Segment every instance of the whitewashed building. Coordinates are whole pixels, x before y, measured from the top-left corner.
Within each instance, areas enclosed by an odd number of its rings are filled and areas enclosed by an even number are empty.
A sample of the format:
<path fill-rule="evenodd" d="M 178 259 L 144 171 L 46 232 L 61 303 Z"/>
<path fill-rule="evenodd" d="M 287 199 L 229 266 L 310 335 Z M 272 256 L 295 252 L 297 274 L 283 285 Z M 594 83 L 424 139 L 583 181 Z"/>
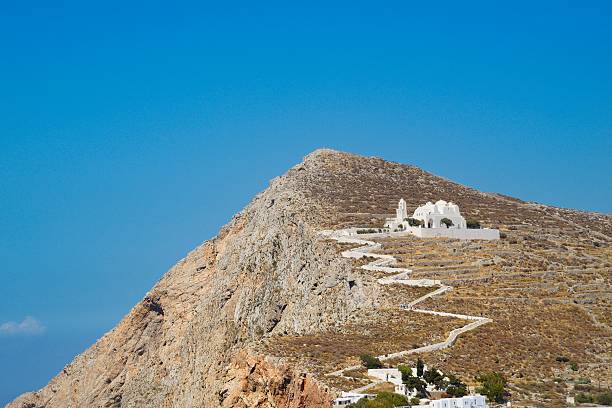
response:
<path fill-rule="evenodd" d="M 406 388 L 402 380 L 402 374 L 398 369 L 394 368 L 388 368 L 386 369 L 368 369 L 368 376 L 382 380 L 393 384 L 395 389 L 394 390 L 395 393 L 403 395 L 408 395 Z"/>
<path fill-rule="evenodd" d="M 415 397 L 418 393 L 416 389 L 409 390 L 402 380 L 402 375 L 398 368 L 388 368 L 384 369 L 368 369 L 368 376 L 379 379 L 386 382 L 392 383 L 394 386 L 394 392 L 409 397 Z M 425 389 L 429 392 L 433 392 L 436 387 L 432 384 L 427 384 Z M 411 368 L 412 376 L 417 377 L 417 368 Z M 427 367 L 425 364 L 423 371 L 427 371 Z M 441 371 L 437 370 L 440 375 L 444 375 Z"/>
<path fill-rule="evenodd" d="M 485 397 L 481 395 L 477 394 L 462 397 L 452 398 L 445 398 L 430 400 L 428 403 L 424 401 L 424 405 L 418 407 L 437 408 L 488 408 Z M 402 375 L 399 369 L 395 368 L 385 368 L 381 369 L 367 369 L 368 376 L 374 378 L 391 383 L 395 386 L 394 392 L 408 397 L 413 397 L 417 395 L 417 390 L 408 390 L 402 379 Z M 434 393 L 436 387 L 432 384 L 427 384 L 426 389 L 428 393 Z M 412 376 L 417 377 L 417 368 L 411 367 Z M 426 364 L 423 368 L 423 372 L 428 371 Z M 437 370 L 440 375 L 445 375 L 439 370 Z M 449 381 L 448 377 L 444 377 L 444 380 Z M 364 395 L 362 394 L 354 394 L 357 395 Z"/>
<path fill-rule="evenodd" d="M 432 408 L 488 408 L 485 397 L 481 395 L 472 395 L 468 396 L 454 398 L 444 398 L 437 400 L 433 400 L 429 402 L 429 407 Z"/>
<path fill-rule="evenodd" d="M 500 238 L 499 230 L 486 228 L 467 228 L 467 222 L 460 212 L 458 205 L 443 200 L 439 200 L 435 203 L 428 202 L 415 210 L 411 218 L 421 222 L 420 226 L 410 226 L 407 215 L 406 201 L 400 199 L 396 213 L 396 217 L 392 218 L 387 218 L 384 226 L 394 233 L 407 232 L 422 238 L 429 238 L 442 237 L 462 239 L 478 239 L 491 240 Z"/>
<path fill-rule="evenodd" d="M 466 221 L 464 217 L 460 214 L 459 208 L 456 204 L 442 200 L 438 200 L 435 204 L 429 202 L 417 208 L 413 213 L 412 218 L 423 221 L 423 225 L 427 228 L 450 228 L 463 229 L 467 228 Z M 445 219 L 450 220 L 452 224 L 448 226 L 441 221 Z"/>
<path fill-rule="evenodd" d="M 368 399 L 372 399 L 377 396 L 373 394 L 366 394 L 350 392 L 342 392 L 340 397 L 336 398 L 334 401 L 333 407 L 345 407 L 351 404 L 355 403 L 364 398 Z"/>
<path fill-rule="evenodd" d="M 403 229 L 405 224 L 407 225 L 407 221 L 408 216 L 406 203 L 404 199 L 400 199 L 398 206 L 396 210 L 396 216 L 392 218 L 387 218 L 384 226 L 392 231 L 398 229 L 398 228 Z"/>

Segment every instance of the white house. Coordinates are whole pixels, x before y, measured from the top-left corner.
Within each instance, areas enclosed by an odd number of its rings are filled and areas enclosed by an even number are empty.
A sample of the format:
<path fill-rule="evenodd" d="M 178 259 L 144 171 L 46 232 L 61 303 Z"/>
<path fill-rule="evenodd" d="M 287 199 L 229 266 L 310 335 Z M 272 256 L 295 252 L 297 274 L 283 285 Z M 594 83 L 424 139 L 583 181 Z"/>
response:
<path fill-rule="evenodd" d="M 437 400 L 433 400 L 429 402 L 429 407 L 434 408 L 488 408 L 485 397 L 481 395 L 472 395 L 468 396 L 454 398 L 444 398 Z"/>
<path fill-rule="evenodd" d="M 363 398 L 371 399 L 376 397 L 376 395 L 370 394 L 365 394 L 350 392 L 342 392 L 340 397 L 336 398 L 334 401 L 334 407 L 344 407 L 357 402 L 358 401 Z"/>
<path fill-rule="evenodd" d="M 423 405 L 423 407 L 432 408 L 488 408 L 485 397 L 477 394 L 468 396 L 453 398 L 444 398 L 429 401 L 429 405 Z M 387 382 L 392 383 L 395 387 L 394 392 L 408 397 L 413 397 L 417 395 L 417 390 L 408 390 L 402 381 L 402 375 L 399 369 L 395 368 L 386 368 L 382 369 L 367 369 L 368 376 Z M 353 396 L 352 402 L 346 402 L 342 404 L 348 405 L 364 397 L 371 397 L 370 395 L 342 393 L 348 401 L 349 395 Z M 432 384 L 427 384 L 426 390 L 433 393 L 436 387 Z M 417 377 L 417 368 L 411 368 L 412 376 Z M 425 365 L 423 369 L 424 372 L 429 369 Z M 439 370 L 437 370 L 440 375 L 445 375 Z M 336 406 L 342 406 L 342 405 L 336 402 Z M 448 377 L 443 378 L 448 382 Z"/>
<path fill-rule="evenodd" d="M 401 372 L 396 368 L 388 368 L 384 369 L 368 369 L 368 376 L 376 378 L 393 384 L 395 393 L 410 397 L 414 397 L 418 394 L 417 389 L 409 390 L 403 382 Z M 435 390 L 435 386 L 432 384 L 426 384 L 426 391 L 431 392 Z M 417 368 L 411 368 L 412 376 L 417 377 Z M 427 371 L 427 367 L 425 364 L 423 371 Z M 437 370 L 440 375 L 444 375 L 441 371 Z"/>
<path fill-rule="evenodd" d="M 394 392 L 398 394 L 404 395 L 408 395 L 406 388 L 402 381 L 402 374 L 398 369 L 394 368 L 389 368 L 387 369 L 368 369 L 368 376 L 372 377 L 391 383 L 395 386 Z"/>

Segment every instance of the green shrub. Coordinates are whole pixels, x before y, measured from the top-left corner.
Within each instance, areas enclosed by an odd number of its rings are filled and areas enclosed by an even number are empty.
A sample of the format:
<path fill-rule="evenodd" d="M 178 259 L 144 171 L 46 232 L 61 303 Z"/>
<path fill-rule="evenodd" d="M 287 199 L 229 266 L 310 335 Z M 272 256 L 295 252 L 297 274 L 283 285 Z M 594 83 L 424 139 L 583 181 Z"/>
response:
<path fill-rule="evenodd" d="M 359 356 L 361 357 L 360 358 L 363 366 L 369 369 L 375 369 L 383 367 L 381 361 L 377 358 L 371 355 L 367 354 L 363 354 Z"/>
<path fill-rule="evenodd" d="M 358 402 L 348 405 L 347 408 L 388 408 L 379 403 L 375 403 L 371 400 L 365 399 L 367 398 L 363 398 L 358 401 Z"/>
<path fill-rule="evenodd" d="M 376 398 L 370 400 L 370 399 L 363 398 L 356 403 L 348 405 L 349 408 L 391 408 L 408 405 L 409 403 L 405 396 L 389 392 L 381 392 L 377 394 Z"/>
<path fill-rule="evenodd" d="M 571 362 L 570 365 L 571 370 L 576 371 L 578 371 L 578 364 L 575 362 Z"/>
<path fill-rule="evenodd" d="M 367 229 L 360 229 L 356 231 L 358 235 L 359 234 L 369 234 L 376 233 L 380 232 L 380 229 L 376 229 L 371 228 Z"/>
<path fill-rule="evenodd" d="M 595 403 L 601 405 L 605 405 L 607 406 L 612 404 L 612 393 L 608 391 L 597 393 L 594 394 L 587 392 L 579 392 L 575 397 L 575 401 L 578 403 Z"/>
<path fill-rule="evenodd" d="M 578 393 L 575 397 L 575 402 L 580 403 L 591 403 L 593 402 L 593 398 L 592 395 L 584 393 Z"/>
<path fill-rule="evenodd" d="M 447 218 L 443 218 L 440 222 L 445 225 L 446 225 L 447 228 L 449 228 L 454 225 L 452 221 L 453 220 L 451 220 Z"/>
<path fill-rule="evenodd" d="M 450 385 L 448 386 L 445 391 L 450 397 L 454 397 L 456 398 L 466 396 L 468 393 L 467 386 L 463 385 L 464 386 L 460 386 Z"/>
<path fill-rule="evenodd" d="M 612 405 L 612 393 L 610 392 L 606 392 L 596 395 L 595 400 L 596 403 L 602 405 Z"/>
<path fill-rule="evenodd" d="M 479 221 L 471 219 L 467 219 L 469 220 L 466 220 L 466 225 L 468 229 L 480 229 L 481 227 L 481 225 Z"/>
<path fill-rule="evenodd" d="M 390 392 L 380 392 L 374 401 L 380 401 L 390 405 L 390 407 L 394 407 L 406 405 L 409 403 L 406 397 L 401 395 Z"/>
<path fill-rule="evenodd" d="M 506 388 L 506 381 L 504 377 L 499 373 L 495 372 L 487 372 L 489 373 L 482 374 L 476 377 L 476 380 L 481 383 L 481 386 L 475 390 L 481 394 L 488 396 L 487 397 L 490 401 L 494 401 L 498 403 L 502 403 L 505 401 L 506 393 L 505 386 Z"/>
<path fill-rule="evenodd" d="M 424 226 L 424 221 L 413 218 L 407 218 L 408 224 L 413 227 L 422 226 Z"/>
<path fill-rule="evenodd" d="M 398 365 L 398 369 L 402 375 L 402 381 L 406 381 L 408 378 L 412 377 L 412 371 L 410 367 L 406 365 Z"/>
<path fill-rule="evenodd" d="M 452 375 L 448 375 L 449 380 L 449 384 L 446 389 L 446 393 L 453 397 L 461 397 L 467 395 L 468 393 L 467 385 L 462 382 L 459 378 L 451 374 Z"/>

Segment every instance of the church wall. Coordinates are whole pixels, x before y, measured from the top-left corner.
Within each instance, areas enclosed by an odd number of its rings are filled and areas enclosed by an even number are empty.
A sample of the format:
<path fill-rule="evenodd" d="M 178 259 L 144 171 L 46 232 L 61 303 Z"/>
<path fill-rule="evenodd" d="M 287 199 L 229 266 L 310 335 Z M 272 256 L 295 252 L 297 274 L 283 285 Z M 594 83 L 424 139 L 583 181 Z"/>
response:
<path fill-rule="evenodd" d="M 482 229 L 450 228 L 428 228 L 408 227 L 407 231 L 421 238 L 428 238 L 443 237 L 461 239 L 478 239 L 491 240 L 500 239 L 499 230 L 495 229 Z"/>

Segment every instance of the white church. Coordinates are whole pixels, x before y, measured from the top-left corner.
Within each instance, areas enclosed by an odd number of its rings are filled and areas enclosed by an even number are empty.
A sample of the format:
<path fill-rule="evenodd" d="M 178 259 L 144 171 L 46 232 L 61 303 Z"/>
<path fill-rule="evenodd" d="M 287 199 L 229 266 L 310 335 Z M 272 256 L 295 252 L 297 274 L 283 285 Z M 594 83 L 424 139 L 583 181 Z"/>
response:
<path fill-rule="evenodd" d="M 412 217 L 408 217 L 407 207 L 404 199 L 400 199 L 395 217 L 386 219 L 384 227 L 389 228 L 390 232 L 407 232 L 423 238 L 444 237 L 462 239 L 500 239 L 499 230 L 495 229 L 481 228 L 467 228 L 467 224 L 465 219 L 461 214 L 458 205 L 443 200 L 439 200 L 434 203 L 428 202 L 414 210 Z"/>

